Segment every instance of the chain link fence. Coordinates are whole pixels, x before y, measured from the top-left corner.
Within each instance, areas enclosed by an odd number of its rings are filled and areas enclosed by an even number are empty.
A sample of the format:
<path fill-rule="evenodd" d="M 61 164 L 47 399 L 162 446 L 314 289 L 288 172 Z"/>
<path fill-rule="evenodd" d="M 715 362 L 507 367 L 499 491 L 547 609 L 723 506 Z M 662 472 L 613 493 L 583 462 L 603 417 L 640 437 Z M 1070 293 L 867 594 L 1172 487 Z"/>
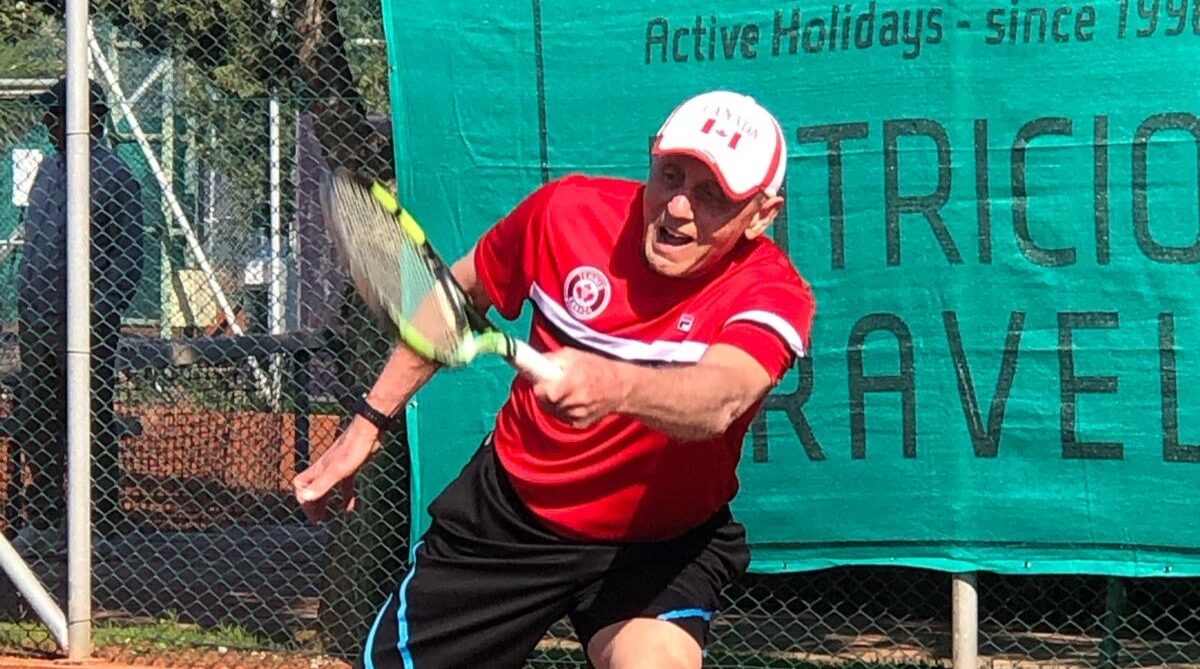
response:
<path fill-rule="evenodd" d="M 103 2 L 94 2 L 93 73 L 108 111 L 98 116 L 94 155 L 92 276 L 94 543 L 93 574 L 96 655 L 134 661 L 222 666 L 313 666 L 351 661 L 378 606 L 405 570 L 408 547 L 408 465 L 401 433 L 359 479 L 360 511 L 319 527 L 305 523 L 290 496 L 290 479 L 334 441 L 352 399 L 375 374 L 389 347 L 348 293 L 325 241 L 313 192 L 330 152 L 391 160 L 386 61 L 378 3 L 356 0 Z M 0 425 L 0 528 L 59 602 L 65 601 L 65 264 L 63 169 L 54 140 L 59 121 L 32 97 L 48 92 L 62 72 L 64 49 L 59 7 L 26 0 L 0 8 Z M 952 654 L 950 579 L 947 574 L 898 568 L 840 568 L 811 573 L 749 576 L 728 590 L 707 667 L 949 666 Z M 1077 576 L 1003 577 L 981 574 L 979 654 L 987 666 L 1116 667 L 1200 664 L 1200 581 L 1178 579 L 1124 580 Z M 53 654 L 58 647 L 10 582 L 0 580 L 0 654 Z M 556 625 L 530 661 L 532 667 L 586 666 L 568 625 Z"/>

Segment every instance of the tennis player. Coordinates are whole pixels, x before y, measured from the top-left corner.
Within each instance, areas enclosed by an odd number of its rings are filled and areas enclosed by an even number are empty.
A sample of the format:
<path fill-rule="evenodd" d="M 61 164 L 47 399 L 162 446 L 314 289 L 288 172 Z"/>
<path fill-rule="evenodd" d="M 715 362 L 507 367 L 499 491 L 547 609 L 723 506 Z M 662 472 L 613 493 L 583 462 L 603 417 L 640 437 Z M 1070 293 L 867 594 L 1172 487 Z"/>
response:
<path fill-rule="evenodd" d="M 663 124 L 653 145 L 651 170 L 645 182 L 572 175 L 541 186 L 487 232 L 453 268 L 454 275 L 482 311 L 493 307 L 508 320 L 516 318 L 527 301 L 534 307 L 529 342 L 563 368 L 562 379 L 537 383 L 518 375 L 489 435 L 457 477 L 430 505 L 431 526 L 415 550 L 415 561 L 381 609 L 367 637 L 360 665 L 368 669 L 520 668 L 552 623 L 568 615 L 593 667 L 700 668 L 709 629 L 722 589 L 744 573 L 750 560 L 744 529 L 731 515 L 729 504 L 738 489 L 736 470 L 745 433 L 764 397 L 807 347 L 815 303 L 809 287 L 783 253 L 763 234 L 781 206 L 787 147 L 778 120 L 749 96 L 713 90 L 682 102 Z M 394 351 L 350 424 L 327 453 L 294 480 L 295 496 L 314 523 L 326 518 L 329 492 L 340 487 L 347 511 L 354 506 L 353 478 L 378 446 L 378 436 L 408 399 L 433 375 L 436 367 L 401 346 Z"/>

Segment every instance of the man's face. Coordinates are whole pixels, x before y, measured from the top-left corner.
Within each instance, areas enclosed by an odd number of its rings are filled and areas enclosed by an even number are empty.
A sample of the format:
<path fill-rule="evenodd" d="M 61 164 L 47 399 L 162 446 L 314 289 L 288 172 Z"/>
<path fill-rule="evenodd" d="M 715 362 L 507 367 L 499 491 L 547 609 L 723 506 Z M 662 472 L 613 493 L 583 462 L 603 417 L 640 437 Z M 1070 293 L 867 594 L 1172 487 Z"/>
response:
<path fill-rule="evenodd" d="M 757 194 L 739 201 L 731 200 L 722 189 L 711 169 L 699 159 L 681 155 L 655 156 L 645 190 L 643 209 L 644 219 L 644 255 L 651 268 L 664 276 L 680 278 L 699 275 L 725 257 L 742 237 L 753 239 L 762 233 L 778 211 L 782 198 Z"/>

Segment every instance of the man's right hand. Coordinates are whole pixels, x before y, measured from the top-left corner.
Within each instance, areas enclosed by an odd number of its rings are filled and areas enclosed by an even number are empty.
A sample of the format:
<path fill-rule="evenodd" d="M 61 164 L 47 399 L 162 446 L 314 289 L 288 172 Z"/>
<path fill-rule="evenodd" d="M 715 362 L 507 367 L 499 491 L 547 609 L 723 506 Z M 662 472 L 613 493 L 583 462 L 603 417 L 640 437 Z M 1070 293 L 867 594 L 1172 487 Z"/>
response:
<path fill-rule="evenodd" d="M 330 494 L 336 486 L 341 491 L 341 509 L 349 513 L 354 510 L 356 498 L 354 483 L 354 477 L 378 447 L 378 430 L 367 421 L 356 416 L 349 426 L 335 441 L 331 448 L 314 463 L 293 479 L 294 496 L 310 521 L 316 523 L 324 522 L 328 517 L 328 506 Z"/>

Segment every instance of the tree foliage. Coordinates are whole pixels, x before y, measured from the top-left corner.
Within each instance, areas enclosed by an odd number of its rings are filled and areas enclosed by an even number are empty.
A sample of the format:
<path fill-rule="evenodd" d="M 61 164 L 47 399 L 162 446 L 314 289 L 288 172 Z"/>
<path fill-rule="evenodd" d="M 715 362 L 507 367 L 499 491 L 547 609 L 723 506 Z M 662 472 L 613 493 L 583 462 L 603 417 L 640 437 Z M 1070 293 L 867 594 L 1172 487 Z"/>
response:
<path fill-rule="evenodd" d="M 135 41 L 142 49 L 175 56 L 207 83 L 207 99 L 262 100 L 273 93 L 293 109 L 313 111 L 324 150 L 336 162 L 360 166 L 384 175 L 390 174 L 391 152 L 387 142 L 375 132 L 368 120 L 368 111 L 386 111 L 386 62 L 379 5 L 368 0 L 91 0 L 93 16 L 115 27 L 125 39 Z M 21 0 L 0 6 L 0 76 L 17 76 L 4 70 L 24 67 L 21 76 L 32 76 L 28 62 L 22 66 L 19 54 L 46 42 L 38 36 L 50 17 L 62 17 L 66 0 Z M 56 68 L 47 77 L 61 72 L 61 60 Z"/>
<path fill-rule="evenodd" d="M 60 37 L 56 21 L 42 11 L 40 6 L 24 0 L 13 1 L 0 2 L 0 78 L 33 78 L 44 77 L 58 71 L 63 57 L 63 43 Z"/>

